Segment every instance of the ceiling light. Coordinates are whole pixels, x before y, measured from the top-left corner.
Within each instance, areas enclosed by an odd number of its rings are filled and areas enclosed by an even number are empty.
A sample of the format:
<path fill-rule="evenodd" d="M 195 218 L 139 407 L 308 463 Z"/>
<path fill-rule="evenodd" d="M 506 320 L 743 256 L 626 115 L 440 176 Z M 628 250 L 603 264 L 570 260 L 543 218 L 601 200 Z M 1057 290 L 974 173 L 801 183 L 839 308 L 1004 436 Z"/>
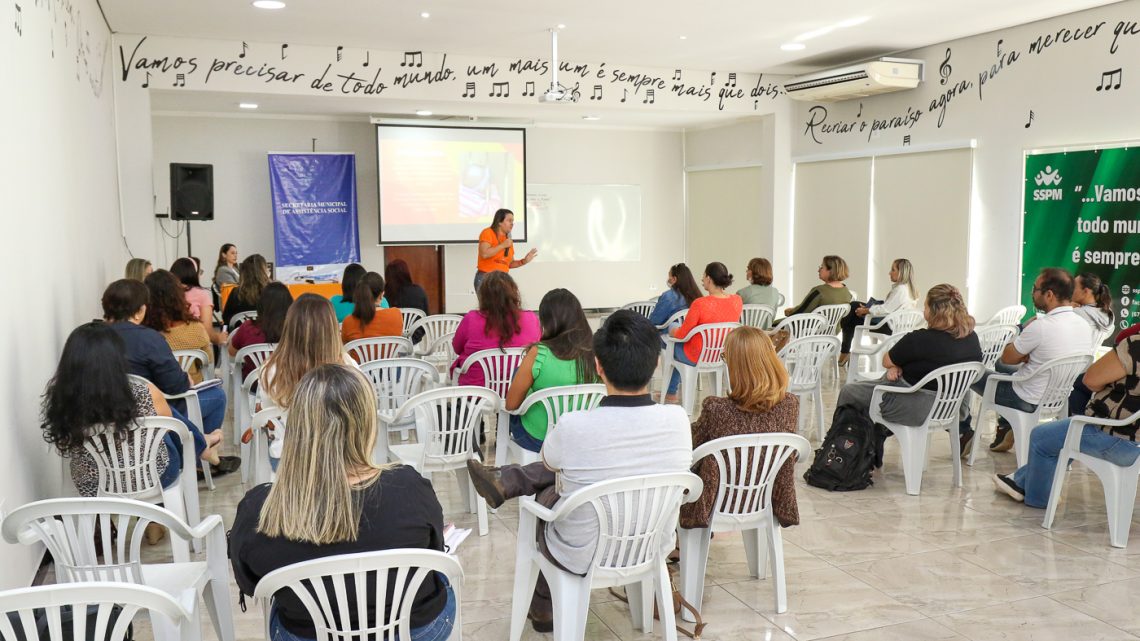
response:
<path fill-rule="evenodd" d="M 582 116 L 582 119 L 588 121 L 596 121 L 601 119 L 601 116 L 587 115 L 586 116 Z"/>
<path fill-rule="evenodd" d="M 418 110 L 414 113 L 418 116 L 430 116 L 434 113 L 433 112 L 429 110 Z"/>
<path fill-rule="evenodd" d="M 286 4 L 280 0 L 255 0 L 251 3 L 255 8 L 273 10 L 285 8 Z"/>
<path fill-rule="evenodd" d="M 687 40 L 687 36 L 683 35 L 682 35 L 678 38 L 681 40 Z"/>
<path fill-rule="evenodd" d="M 559 29 L 565 29 L 566 27 L 566 25 L 561 23 L 557 25 L 558 30 Z"/>
<path fill-rule="evenodd" d="M 813 39 L 827 34 L 834 30 L 834 26 L 827 26 L 798 35 L 794 40 L 800 42 Z"/>
<path fill-rule="evenodd" d="M 256 103 L 247 103 L 243 102 L 238 104 L 239 108 L 244 109 L 257 109 L 259 105 Z"/>
<path fill-rule="evenodd" d="M 787 43 L 781 45 L 780 48 L 783 51 L 799 51 L 805 49 L 806 45 L 799 43 Z"/>
<path fill-rule="evenodd" d="M 848 28 L 860 25 L 867 22 L 871 19 L 870 16 L 862 16 L 842 21 L 836 24 L 835 27 L 840 28 Z"/>
<path fill-rule="evenodd" d="M 419 15 L 422 16 L 420 17 L 425 19 L 430 18 L 430 13 L 428 12 L 423 12 Z"/>

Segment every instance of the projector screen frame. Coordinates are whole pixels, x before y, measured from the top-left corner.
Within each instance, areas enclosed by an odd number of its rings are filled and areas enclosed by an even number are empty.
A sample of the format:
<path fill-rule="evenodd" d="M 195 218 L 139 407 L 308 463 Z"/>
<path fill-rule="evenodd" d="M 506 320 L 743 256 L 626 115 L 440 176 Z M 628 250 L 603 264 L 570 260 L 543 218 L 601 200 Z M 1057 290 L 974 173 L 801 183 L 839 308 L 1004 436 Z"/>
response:
<path fill-rule="evenodd" d="M 516 131 L 521 133 L 523 148 L 523 193 L 521 209 L 522 223 L 522 238 L 516 238 L 513 231 L 511 237 L 517 243 L 526 243 L 528 238 L 527 219 L 526 127 L 501 127 L 481 125 L 447 125 L 404 123 L 390 123 L 376 122 L 374 134 L 376 142 L 377 208 L 377 222 L 378 246 L 395 246 L 416 245 L 437 246 L 478 244 L 478 238 L 470 240 L 450 240 L 384 241 L 382 235 L 382 192 L 380 176 L 380 160 L 379 129 L 383 127 L 433 129 L 450 129 L 496 131 Z M 512 210 L 517 220 L 519 211 Z"/>

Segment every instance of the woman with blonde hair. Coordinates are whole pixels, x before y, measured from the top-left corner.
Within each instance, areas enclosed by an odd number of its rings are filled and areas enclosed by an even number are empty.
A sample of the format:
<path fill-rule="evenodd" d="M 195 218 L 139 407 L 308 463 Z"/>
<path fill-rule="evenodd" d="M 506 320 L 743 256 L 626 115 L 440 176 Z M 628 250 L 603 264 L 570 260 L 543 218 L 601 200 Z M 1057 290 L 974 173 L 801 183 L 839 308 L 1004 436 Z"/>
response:
<path fill-rule="evenodd" d="M 337 555 L 392 549 L 422 549 L 443 551 L 443 511 L 430 483 L 410 467 L 374 464 L 372 456 L 377 436 L 375 393 L 365 377 L 350 367 L 327 363 L 311 370 L 297 383 L 288 420 L 289 430 L 276 482 L 253 487 L 239 504 L 229 539 L 229 554 L 240 593 L 251 596 L 258 582 L 270 572 L 295 563 Z M 456 598 L 445 577 L 434 573 L 418 590 L 412 604 L 410 641 L 441 641 L 449 637 L 456 617 Z M 300 598 L 285 589 L 274 596 L 270 618 L 270 640 L 281 641 L 316 638 L 315 626 Z M 394 577 L 388 583 L 384 612 L 377 612 L 373 601 L 357 605 L 358 595 L 349 590 L 340 611 L 351 613 L 353 628 L 386 618 L 392 607 L 400 607 L 399 595 L 403 588 L 394 584 Z M 367 612 L 368 622 L 355 621 L 360 612 Z"/>
<path fill-rule="evenodd" d="M 732 388 L 726 397 L 705 397 L 699 418 L 692 424 L 693 449 L 718 438 L 743 434 L 796 432 L 799 407 L 798 398 L 787 392 L 788 375 L 767 334 L 755 327 L 743 326 L 728 333 L 724 353 Z M 704 489 L 697 501 L 681 506 L 680 525 L 685 528 L 701 528 L 709 526 L 719 482 L 719 471 L 715 461 L 707 457 L 698 463 L 695 470 L 704 482 Z M 799 519 L 794 487 L 794 457 L 785 463 L 778 473 L 773 488 L 772 503 L 775 516 L 783 527 L 798 525 Z"/>
<path fill-rule="evenodd" d="M 153 270 L 152 262 L 142 258 L 133 258 L 128 261 L 125 270 L 125 278 L 142 282 Z"/>
<path fill-rule="evenodd" d="M 842 257 L 835 255 L 828 255 L 823 257 L 818 268 L 817 274 L 822 283 L 812 288 L 798 306 L 786 308 L 784 312 L 786 316 L 810 312 L 823 305 L 842 304 L 849 304 L 853 297 L 844 282 L 849 276 L 848 265 Z"/>
<path fill-rule="evenodd" d="M 870 314 L 872 324 L 876 324 L 889 314 L 902 309 L 914 308 L 917 300 L 917 291 L 913 279 L 913 268 L 909 259 L 902 258 L 893 260 L 888 276 L 892 285 L 885 301 L 878 301 L 872 298 L 865 303 L 856 300 L 851 303 L 852 311 L 841 320 L 842 341 L 841 352 L 839 359 L 840 365 L 848 363 L 851 344 L 856 325 L 863 322 L 864 317 Z M 891 329 L 887 326 L 872 331 L 882 334 L 891 335 Z"/>
<path fill-rule="evenodd" d="M 309 293 L 297 298 L 287 312 L 278 345 L 263 367 L 259 382 L 259 401 L 263 407 L 272 405 L 285 409 L 289 409 L 296 387 L 305 374 L 317 367 L 328 364 L 345 364 L 355 366 L 354 362 L 344 351 L 334 311 L 328 300 L 318 295 Z"/>
<path fill-rule="evenodd" d="M 909 387 L 939 367 L 966 362 L 980 362 L 983 357 L 980 342 L 974 330 L 975 321 L 967 310 L 964 298 L 957 288 L 948 284 L 940 284 L 931 288 L 927 294 L 924 307 L 927 328 L 915 330 L 900 338 L 883 358 L 883 365 L 887 370 L 884 376 L 877 380 L 851 383 L 844 386 L 839 395 L 836 412 L 846 404 L 868 414 L 874 388 L 878 385 Z M 882 416 L 889 421 L 900 424 L 918 426 L 924 421 L 935 399 L 933 381 L 917 394 L 886 394 L 881 406 Z M 962 433 L 962 444 L 968 443 L 970 435 Z"/>

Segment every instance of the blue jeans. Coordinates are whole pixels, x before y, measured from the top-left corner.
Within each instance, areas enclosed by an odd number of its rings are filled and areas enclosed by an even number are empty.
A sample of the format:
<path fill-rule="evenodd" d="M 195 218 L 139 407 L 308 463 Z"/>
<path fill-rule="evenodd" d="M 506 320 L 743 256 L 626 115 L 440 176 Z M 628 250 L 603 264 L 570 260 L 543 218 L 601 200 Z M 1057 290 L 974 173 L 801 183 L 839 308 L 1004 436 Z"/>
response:
<path fill-rule="evenodd" d="M 1059 456 L 1071 419 L 1066 418 L 1040 425 L 1031 432 L 1028 462 L 1012 474 L 1013 481 L 1025 491 L 1025 505 L 1037 508 L 1046 508 Z M 1121 466 L 1130 466 L 1140 455 L 1140 445 L 1109 434 L 1090 424 L 1083 428 L 1080 444 L 1081 452 Z"/>
<path fill-rule="evenodd" d="M 1029 403 L 1021 399 L 1014 390 L 1010 381 L 1001 381 L 996 385 L 994 400 L 995 404 L 1028 413 L 1034 412 L 1037 408 L 1036 404 Z M 979 380 L 972 385 L 971 389 L 980 396 L 984 394 L 987 379 L 994 372 L 985 372 Z M 960 425 L 962 430 L 970 429 L 971 417 L 967 412 L 966 417 L 960 420 Z M 998 373 L 1007 373 L 1015 370 L 998 363 Z M 1008 422 L 1003 418 L 998 416 L 998 424 L 1008 426 Z M 963 407 L 969 407 L 964 402 Z"/>
<path fill-rule="evenodd" d="M 695 365 L 695 362 L 688 358 L 683 349 L 683 343 L 676 343 L 674 349 L 674 361 L 689 365 Z M 679 370 L 673 368 L 668 387 L 667 393 L 671 395 L 676 394 L 680 384 L 681 379 Z"/>
<path fill-rule="evenodd" d="M 169 462 L 167 467 L 160 477 L 161 486 L 165 489 L 170 487 L 173 483 L 177 481 L 180 475 L 182 467 L 182 455 L 180 445 L 175 439 L 174 435 L 168 432 L 163 438 L 163 443 L 167 450 L 168 454 Z"/>
<path fill-rule="evenodd" d="M 457 605 L 453 589 L 445 578 L 444 580 L 447 592 L 447 598 L 444 608 L 432 622 L 420 627 L 411 629 L 411 641 L 445 641 L 450 637 L 456 618 Z M 296 635 L 288 630 L 280 621 L 276 604 L 271 608 L 270 631 L 270 641 L 314 641 L 311 639 Z"/>
<path fill-rule="evenodd" d="M 193 440 L 197 457 L 199 459 L 206 448 L 206 442 L 202 433 L 197 426 L 192 423 L 187 417 L 184 410 L 172 403 L 170 407 L 173 418 L 180 420 L 188 429 Z"/>
<path fill-rule="evenodd" d="M 473 285 L 475 293 L 477 296 L 480 287 L 488 272 L 477 271 L 474 277 L 473 281 Z"/>
<path fill-rule="evenodd" d="M 203 426 L 196 426 L 187 417 L 185 401 L 180 399 L 170 404 L 172 415 L 183 422 L 189 429 L 194 440 L 196 452 L 199 458 L 206 448 L 206 443 L 202 433 L 212 433 L 220 428 L 224 419 L 226 407 L 226 397 L 224 389 L 220 386 L 198 391 L 198 400 L 202 415 Z"/>
<path fill-rule="evenodd" d="M 520 416 L 510 415 L 509 420 L 509 427 L 511 439 L 522 448 L 532 452 L 539 453 L 542 447 L 543 441 L 534 438 L 524 427 Z M 504 462 L 497 462 L 501 466 Z"/>

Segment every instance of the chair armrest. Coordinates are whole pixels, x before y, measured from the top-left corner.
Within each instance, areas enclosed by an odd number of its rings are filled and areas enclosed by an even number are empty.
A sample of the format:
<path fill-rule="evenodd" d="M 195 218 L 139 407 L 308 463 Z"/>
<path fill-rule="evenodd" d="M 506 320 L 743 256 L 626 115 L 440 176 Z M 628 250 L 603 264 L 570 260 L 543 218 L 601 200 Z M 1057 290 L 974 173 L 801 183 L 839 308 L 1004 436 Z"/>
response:
<path fill-rule="evenodd" d="M 1011 382 L 1025 380 L 1029 377 L 1022 376 L 1018 376 L 1014 374 L 992 374 L 986 378 L 986 382 L 982 397 L 983 402 L 994 403 L 996 392 L 996 388 L 999 383 L 1004 381 Z"/>
<path fill-rule="evenodd" d="M 1084 427 L 1088 425 L 1104 427 L 1123 427 L 1135 423 L 1138 418 L 1136 414 L 1122 419 L 1115 419 L 1092 417 L 1080 415 L 1075 415 L 1071 417 L 1067 432 L 1063 449 L 1076 453 L 1080 451 L 1080 441 Z"/>
<path fill-rule="evenodd" d="M 212 514 L 205 517 L 196 525 L 189 528 L 191 535 L 197 539 L 204 539 L 213 529 L 218 528 L 224 529 L 224 524 L 220 515 Z"/>
<path fill-rule="evenodd" d="M 523 497 L 519 499 L 519 507 L 520 511 L 527 511 L 534 515 L 539 519 L 546 522 L 552 522 L 558 518 L 561 514 L 562 510 L 551 510 L 539 504 L 534 498 L 528 497 Z"/>
<path fill-rule="evenodd" d="M 192 397 L 197 398 L 197 390 L 190 389 L 185 392 L 180 394 L 169 394 L 163 393 L 163 395 L 166 400 L 187 399 Z"/>
<path fill-rule="evenodd" d="M 869 311 L 864 317 L 864 321 L 862 325 L 863 329 L 871 330 L 880 329 L 888 323 L 889 315 L 882 317 L 878 323 L 871 323 L 872 315 Z"/>

